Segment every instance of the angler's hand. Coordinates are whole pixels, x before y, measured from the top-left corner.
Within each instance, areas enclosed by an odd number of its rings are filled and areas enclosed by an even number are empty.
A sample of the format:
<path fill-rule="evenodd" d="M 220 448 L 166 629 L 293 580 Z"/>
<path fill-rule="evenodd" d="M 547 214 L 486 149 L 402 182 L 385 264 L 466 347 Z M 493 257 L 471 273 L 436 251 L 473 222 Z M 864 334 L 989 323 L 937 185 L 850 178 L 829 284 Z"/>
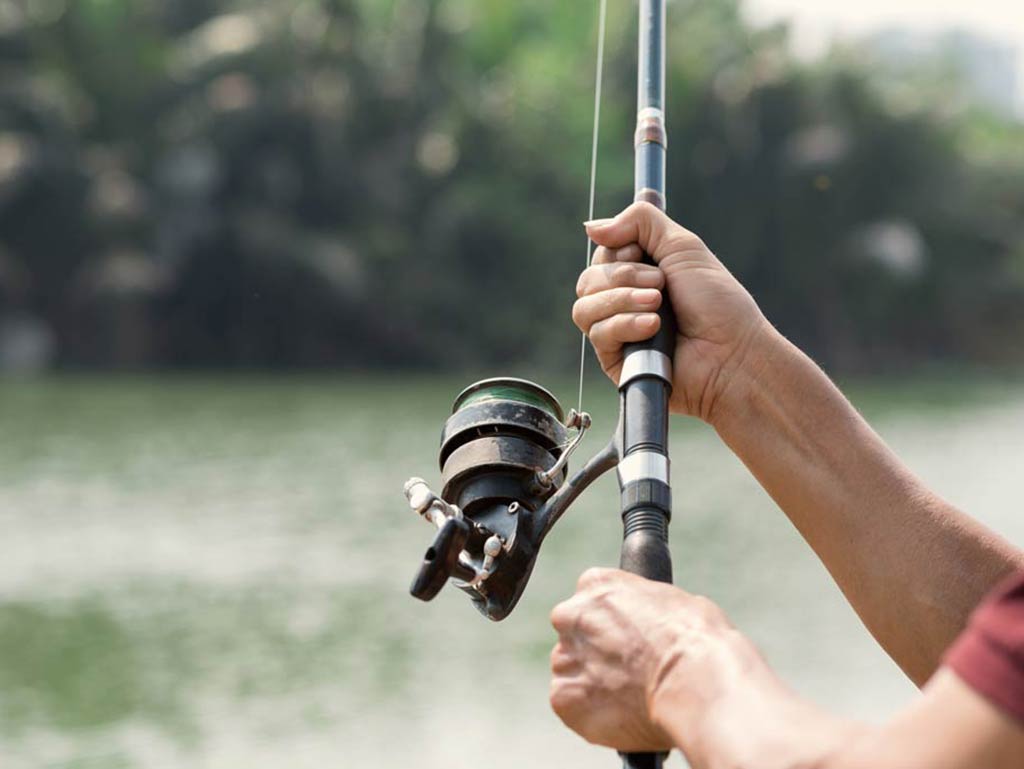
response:
<path fill-rule="evenodd" d="M 689 594 L 678 588 L 613 569 L 589 569 L 579 579 L 576 595 L 555 607 L 550 618 L 560 637 L 552 652 L 551 706 L 566 725 L 591 742 L 626 751 L 659 751 L 673 748 L 672 734 L 693 732 L 720 700 L 749 684 L 751 670 L 768 670 L 753 645 L 732 628 L 722 611 L 707 599 Z"/>
<path fill-rule="evenodd" d="M 712 421 L 717 407 L 733 383 L 756 362 L 759 343 L 774 332 L 750 295 L 697 236 L 679 225 L 649 203 L 635 203 L 613 218 L 586 223 L 587 234 L 597 245 L 592 265 L 581 274 L 577 287 L 578 300 L 573 307 L 573 321 L 589 337 L 604 371 L 617 384 L 621 368 L 623 343 L 649 339 L 660 325 L 656 312 L 662 300 L 658 289 L 666 287 L 678 324 L 670 410 Z M 658 267 L 640 263 L 644 250 L 652 256 Z"/>

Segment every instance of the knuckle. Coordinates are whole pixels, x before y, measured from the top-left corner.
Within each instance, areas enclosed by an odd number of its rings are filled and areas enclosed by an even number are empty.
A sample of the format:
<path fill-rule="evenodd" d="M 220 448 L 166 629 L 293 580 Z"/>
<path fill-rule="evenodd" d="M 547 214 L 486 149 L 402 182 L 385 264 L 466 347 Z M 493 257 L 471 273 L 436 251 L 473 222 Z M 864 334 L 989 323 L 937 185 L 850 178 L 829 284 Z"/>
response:
<path fill-rule="evenodd" d="M 634 264 L 621 262 L 613 265 L 610 272 L 610 277 L 612 282 L 615 286 L 624 287 L 632 285 L 636 279 L 637 268 Z"/>
<path fill-rule="evenodd" d="M 598 352 L 609 353 L 615 351 L 622 345 L 614 339 L 612 324 L 615 318 L 595 322 L 590 328 L 588 332 L 588 336 L 592 344 Z"/>
<path fill-rule="evenodd" d="M 549 655 L 549 659 L 550 665 L 552 669 L 556 666 L 557 661 L 562 654 L 561 644 L 560 642 L 555 644 L 552 649 Z"/>
<path fill-rule="evenodd" d="M 687 230 L 679 226 L 671 232 L 666 238 L 663 245 L 664 251 L 668 253 L 710 253 L 702 239 L 694 233 Z"/>
<path fill-rule="evenodd" d="M 589 295 L 601 290 L 607 282 L 605 275 L 605 271 L 608 265 L 596 264 L 592 264 L 581 272 L 580 276 L 577 283 L 577 294 L 579 298 Z"/>
<path fill-rule="evenodd" d="M 658 208 L 648 201 L 639 201 L 631 204 L 627 210 L 638 217 L 647 218 L 663 214 Z"/>
<path fill-rule="evenodd" d="M 584 589 L 603 584 L 609 581 L 609 577 L 613 570 L 599 567 L 590 567 L 583 572 L 580 576 L 577 585 L 578 589 Z"/>
<path fill-rule="evenodd" d="M 617 313 L 628 309 L 631 298 L 631 289 L 624 287 L 617 287 L 601 294 L 602 302 L 601 308 L 604 317 L 610 317 Z"/>
<path fill-rule="evenodd" d="M 552 625 L 556 630 L 560 630 L 568 625 L 571 612 L 566 600 L 555 606 L 550 613 L 549 618 Z"/>
<path fill-rule="evenodd" d="M 615 253 L 615 261 L 632 263 L 636 262 L 640 262 L 643 256 L 643 250 L 638 243 L 631 243 L 618 249 Z"/>
<path fill-rule="evenodd" d="M 614 327 L 613 334 L 618 344 L 634 341 L 638 339 L 638 333 L 634 325 L 634 315 L 623 314 L 613 317 Z"/>
<path fill-rule="evenodd" d="M 549 694 L 549 702 L 553 711 L 561 717 L 571 711 L 575 703 L 575 698 L 570 688 L 564 685 L 556 678 L 552 682 Z"/>
<path fill-rule="evenodd" d="M 600 580 L 599 568 L 591 567 L 582 572 L 577 582 L 577 589 L 580 590 L 584 589 Z"/>
<path fill-rule="evenodd" d="M 571 652 L 570 653 L 560 641 L 552 650 L 550 657 L 550 669 L 553 675 L 557 676 L 562 675 L 568 675 L 573 668 L 575 659 Z"/>
<path fill-rule="evenodd" d="M 572 319 L 576 326 L 586 333 L 587 330 L 585 321 L 586 319 L 586 307 L 582 298 L 573 303 L 571 314 Z"/>
<path fill-rule="evenodd" d="M 588 266 L 580 275 L 577 281 L 576 288 L 576 294 L 579 299 L 586 295 L 589 282 L 589 277 L 590 269 Z"/>
<path fill-rule="evenodd" d="M 691 599 L 693 609 L 702 619 L 709 620 L 717 619 L 722 613 L 718 605 L 709 598 L 702 595 L 694 595 Z"/>

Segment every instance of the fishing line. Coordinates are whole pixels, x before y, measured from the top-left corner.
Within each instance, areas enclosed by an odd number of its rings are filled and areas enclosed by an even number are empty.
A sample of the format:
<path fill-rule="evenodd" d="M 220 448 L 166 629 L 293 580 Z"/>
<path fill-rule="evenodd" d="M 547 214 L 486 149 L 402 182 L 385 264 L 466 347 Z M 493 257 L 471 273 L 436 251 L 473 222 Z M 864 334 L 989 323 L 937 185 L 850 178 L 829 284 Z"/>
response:
<path fill-rule="evenodd" d="M 607 0 L 600 0 L 599 7 L 598 34 L 595 73 L 595 89 L 592 134 L 592 149 L 590 171 L 588 221 L 594 219 L 597 162 L 604 56 Z M 577 413 L 582 413 L 582 403 L 587 340 L 586 333 L 581 333 Z M 588 236 L 586 242 L 585 268 L 590 267 L 593 251 L 593 243 Z"/>

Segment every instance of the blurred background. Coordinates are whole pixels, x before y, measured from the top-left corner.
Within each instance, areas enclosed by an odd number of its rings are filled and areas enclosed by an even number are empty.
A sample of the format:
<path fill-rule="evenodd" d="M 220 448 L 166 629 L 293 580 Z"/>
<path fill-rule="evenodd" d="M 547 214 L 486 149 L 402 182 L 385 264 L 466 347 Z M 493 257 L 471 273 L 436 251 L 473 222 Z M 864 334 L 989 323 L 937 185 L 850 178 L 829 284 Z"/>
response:
<path fill-rule="evenodd" d="M 583 256 L 597 2 L 476 0 L 0 0 L 0 764 L 6 768 L 419 766 L 424 767 L 616 766 L 616 757 L 569 734 L 547 708 L 548 611 L 588 565 L 616 563 L 620 533 L 614 480 L 605 478 L 577 504 L 548 541 L 523 602 L 505 623 L 487 624 L 454 589 L 425 605 L 407 597 L 407 583 L 433 533 L 407 510 L 400 485 L 412 473 L 436 480 L 437 435 L 456 392 L 479 376 L 533 376 L 572 403 L 578 341 L 568 314 Z M 677 0 L 669 3 L 668 211 L 704 238 L 753 293 L 771 320 L 835 376 L 886 439 L 933 487 L 1016 542 L 1023 543 L 1024 389 L 1024 11 L 1004 2 Z M 876 646 L 779 511 L 705 426 L 680 419 L 673 432 L 673 548 L 678 583 L 717 599 L 799 691 L 847 715 L 879 721 L 913 698 L 913 688 Z M 608 216 L 631 200 L 636 4 L 611 0 L 596 209 Z M 615 391 L 592 368 L 584 404 L 595 416 L 592 452 L 615 423 Z"/>

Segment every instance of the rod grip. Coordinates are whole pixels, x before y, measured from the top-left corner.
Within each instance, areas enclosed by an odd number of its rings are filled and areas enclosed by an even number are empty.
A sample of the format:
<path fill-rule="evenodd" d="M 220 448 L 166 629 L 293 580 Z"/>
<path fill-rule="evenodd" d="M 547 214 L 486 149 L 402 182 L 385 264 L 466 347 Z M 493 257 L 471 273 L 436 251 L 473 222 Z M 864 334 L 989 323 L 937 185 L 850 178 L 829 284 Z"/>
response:
<path fill-rule="evenodd" d="M 677 330 L 676 320 L 667 291 L 662 289 L 662 302 L 657 313 L 661 322 L 658 330 L 650 339 L 640 342 L 628 343 L 624 346 L 623 353 L 624 357 L 634 350 L 651 349 L 665 354 L 671 359 L 674 353 Z M 655 265 L 654 259 L 645 253 L 642 260 L 643 264 Z"/>
<path fill-rule="evenodd" d="M 671 513 L 670 501 L 661 499 L 666 509 L 662 509 L 660 504 L 629 509 L 623 515 L 624 535 L 620 555 L 620 568 L 624 570 L 655 581 L 671 583 L 673 578 L 671 557 L 668 545 L 668 524 Z M 667 294 L 663 293 L 663 300 L 658 312 L 661 322 L 658 332 L 649 340 L 624 346 L 624 356 L 634 350 L 652 349 L 665 354 L 671 361 L 674 351 L 677 325 Z M 668 753 L 620 753 L 624 769 L 661 769 Z M 667 420 L 668 396 L 671 387 L 664 387 L 662 396 L 657 398 L 661 421 Z M 643 262 L 654 265 L 653 259 L 645 253 Z M 627 387 L 644 387 L 639 381 L 629 383 Z M 667 431 L 662 438 L 666 442 L 663 448 L 667 453 Z M 646 499 L 653 502 L 657 495 L 652 495 Z M 650 432 L 651 426 L 647 425 L 644 432 Z M 648 420 L 654 415 L 646 414 Z"/>
<path fill-rule="evenodd" d="M 623 760 L 623 769 L 662 769 L 663 763 L 668 754 L 652 753 L 631 753 L 627 754 L 620 754 Z"/>
<path fill-rule="evenodd" d="M 620 556 L 620 568 L 652 580 L 668 583 L 672 583 L 672 564 L 667 539 L 668 520 L 664 512 L 655 508 L 649 509 L 640 508 L 627 512 L 623 517 L 625 533 Z M 661 769 L 668 753 L 619 753 L 623 761 L 623 769 Z"/>
<path fill-rule="evenodd" d="M 640 508 L 627 512 L 623 517 L 625 532 L 620 554 L 620 569 L 658 582 L 671 583 L 673 578 L 671 559 L 667 538 L 668 520 L 662 510 Z"/>

